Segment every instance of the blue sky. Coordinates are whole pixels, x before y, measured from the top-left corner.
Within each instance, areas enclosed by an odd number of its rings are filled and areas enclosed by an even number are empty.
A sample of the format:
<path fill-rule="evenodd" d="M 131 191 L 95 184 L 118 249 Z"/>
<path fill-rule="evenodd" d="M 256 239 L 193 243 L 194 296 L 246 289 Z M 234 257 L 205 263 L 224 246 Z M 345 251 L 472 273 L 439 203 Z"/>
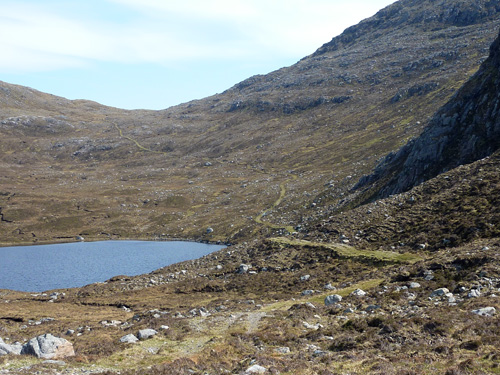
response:
<path fill-rule="evenodd" d="M 374 14 L 395 0 L 124 0 L 1 0 L 0 5 L 0 44 L 0 80 L 29 87 L 71 99 L 87 99 L 111 106 L 130 109 L 162 109 L 178 104 L 218 93 L 255 74 L 265 74 L 282 67 L 291 65 L 315 50 L 348 27 Z"/>

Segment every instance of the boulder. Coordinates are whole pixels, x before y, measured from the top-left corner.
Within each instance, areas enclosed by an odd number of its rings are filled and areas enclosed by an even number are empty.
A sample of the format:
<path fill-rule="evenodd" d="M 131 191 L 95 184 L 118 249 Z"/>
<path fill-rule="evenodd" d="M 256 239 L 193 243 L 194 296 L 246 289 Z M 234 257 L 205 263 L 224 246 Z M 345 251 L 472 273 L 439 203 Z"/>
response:
<path fill-rule="evenodd" d="M 250 367 L 245 371 L 245 374 L 263 374 L 267 372 L 267 369 L 259 365 L 254 365 Z"/>
<path fill-rule="evenodd" d="M 130 343 L 128 344 L 135 343 L 138 341 L 139 341 L 137 337 L 136 336 L 132 334 L 128 334 L 120 338 L 120 342 L 125 343 Z"/>
<path fill-rule="evenodd" d="M 477 298 L 481 296 L 481 294 L 479 290 L 477 289 L 472 289 L 468 294 L 467 298 Z"/>
<path fill-rule="evenodd" d="M 244 274 L 248 272 L 250 268 L 250 266 L 245 264 L 241 264 L 238 269 L 237 272 L 237 273 L 242 274 Z"/>
<path fill-rule="evenodd" d="M 330 295 L 325 298 L 324 302 L 326 306 L 329 306 L 337 303 L 341 301 L 342 299 L 342 297 L 340 295 L 336 294 L 332 295 Z"/>
<path fill-rule="evenodd" d="M 441 297 L 449 293 L 449 290 L 446 288 L 440 288 L 433 291 L 430 296 L 431 298 L 436 297 Z"/>
<path fill-rule="evenodd" d="M 409 288 L 412 289 L 417 289 L 421 287 L 421 286 L 422 285 L 417 282 L 412 282 L 409 284 Z"/>
<path fill-rule="evenodd" d="M 16 343 L 11 345 L 7 344 L 0 338 L 0 356 L 4 355 L 13 354 L 18 355 L 20 354 L 22 349 L 22 345 L 18 343 Z"/>
<path fill-rule="evenodd" d="M 361 297 L 366 295 L 367 293 L 361 289 L 357 289 L 355 290 L 350 294 L 353 296 Z"/>
<path fill-rule="evenodd" d="M 30 355 L 45 359 L 61 359 L 75 355 L 73 345 L 67 340 L 62 338 L 56 337 L 51 334 L 45 334 L 29 340 L 29 342 L 22 346 L 21 354 Z"/>
<path fill-rule="evenodd" d="M 484 316 L 494 316 L 496 313 L 496 309 L 493 307 L 487 307 L 475 310 L 474 310 L 471 312 L 477 315 Z"/>
<path fill-rule="evenodd" d="M 158 332 L 152 329 L 144 329 L 139 331 L 137 337 L 141 340 L 145 340 L 154 336 L 158 333 Z"/>

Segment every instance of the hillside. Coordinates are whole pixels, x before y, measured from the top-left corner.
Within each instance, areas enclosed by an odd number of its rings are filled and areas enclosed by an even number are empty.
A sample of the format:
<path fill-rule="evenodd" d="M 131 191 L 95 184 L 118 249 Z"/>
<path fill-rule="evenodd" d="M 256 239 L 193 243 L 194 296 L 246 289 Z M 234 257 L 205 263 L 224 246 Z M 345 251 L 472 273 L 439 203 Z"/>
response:
<path fill-rule="evenodd" d="M 498 112 L 500 98 L 498 88 L 500 84 L 499 72 L 500 68 L 500 42 L 498 38 L 491 46 L 489 58 L 482 65 L 477 73 L 454 95 L 452 99 L 434 115 L 428 126 L 420 136 L 383 160 L 372 175 L 363 178 L 357 187 L 369 186 L 373 190 L 380 189 L 376 196 L 383 197 L 405 191 L 422 182 L 463 164 L 467 164 L 490 155 L 500 148 L 500 118 Z"/>
<path fill-rule="evenodd" d="M 37 294 L 0 289 L 0 375 L 99 374 L 111 375 L 166 374 L 299 374 L 303 375 L 362 374 L 398 375 L 443 374 L 500 374 L 500 159 L 497 105 L 499 97 L 500 37 L 498 33 L 500 1 L 401 0 L 343 33 L 291 67 L 249 79 L 216 96 L 161 111 L 125 111 L 85 101 L 69 101 L 15 85 L 3 84 L 4 118 L 1 123 L 0 236 L 3 242 L 67 240 L 78 234 L 91 238 L 189 238 L 232 242 L 224 249 L 197 260 L 175 264 L 141 276 L 116 275 L 103 283 Z M 2 348 L 48 333 L 70 340 L 76 355 L 53 362 L 22 355 L 1 355 Z M 141 336 L 145 328 L 156 332 L 134 344 L 120 341 L 125 335 Z"/>
<path fill-rule="evenodd" d="M 430 117 L 477 69 L 487 56 L 489 46 L 496 36 L 499 16 L 497 2 L 421 1 L 399 1 L 357 25 L 350 28 L 314 53 L 290 67 L 243 81 L 221 94 L 161 111 L 125 111 L 85 101 L 69 101 L 30 89 L 3 83 L 0 98 L 2 113 L 0 146 L 2 163 L 0 206 L 3 219 L 0 229 L 2 243 L 36 242 L 67 240 L 79 234 L 87 238 L 193 238 L 201 240 L 236 242 L 252 238 L 254 233 L 288 232 L 315 202 L 316 206 L 338 201 L 362 175 L 368 173 L 380 157 L 396 149 L 421 132 Z M 215 231 L 207 235 L 208 226 Z"/>

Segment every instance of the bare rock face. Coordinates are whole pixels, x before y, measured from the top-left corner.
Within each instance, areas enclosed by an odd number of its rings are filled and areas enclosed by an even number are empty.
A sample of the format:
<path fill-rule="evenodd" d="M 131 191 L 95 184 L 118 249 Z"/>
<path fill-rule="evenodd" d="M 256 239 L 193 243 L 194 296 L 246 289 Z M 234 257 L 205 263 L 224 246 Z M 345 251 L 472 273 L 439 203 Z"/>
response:
<path fill-rule="evenodd" d="M 21 354 L 30 355 L 45 359 L 61 359 L 75 355 L 73 345 L 65 339 L 56 337 L 50 334 L 44 334 L 32 339 L 22 347 Z"/>
<path fill-rule="evenodd" d="M 409 190 L 415 186 L 440 174 L 463 164 L 471 163 L 490 155 L 500 148 L 500 35 L 491 47 L 489 58 L 484 62 L 476 74 L 456 93 L 454 97 L 433 116 L 428 126 L 421 135 L 404 146 L 398 152 L 387 155 L 371 175 L 363 177 L 357 184 L 356 189 L 373 186 L 377 187 L 378 192 L 374 194 L 374 198 L 382 198 Z"/>
<path fill-rule="evenodd" d="M 12 345 L 6 344 L 0 337 L 0 356 L 10 354 L 14 354 L 19 355 L 21 351 L 21 345 L 17 343 Z"/>

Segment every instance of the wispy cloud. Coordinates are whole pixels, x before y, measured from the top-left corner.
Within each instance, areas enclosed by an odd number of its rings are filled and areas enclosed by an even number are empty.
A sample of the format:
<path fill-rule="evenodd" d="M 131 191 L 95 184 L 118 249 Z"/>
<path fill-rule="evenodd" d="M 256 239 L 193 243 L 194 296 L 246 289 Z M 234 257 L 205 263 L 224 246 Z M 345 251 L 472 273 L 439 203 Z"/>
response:
<path fill-rule="evenodd" d="M 360 17 L 360 8 L 364 10 L 364 17 L 371 15 L 381 6 L 374 0 L 341 1 L 329 0 L 192 0 L 174 1 L 152 0 L 109 0 L 98 2 L 91 2 L 95 8 L 94 13 L 81 14 L 67 5 L 62 9 L 59 2 L 26 0 L 8 1 L 0 2 L 0 47 L 3 56 L 0 60 L 0 68 L 4 71 L 31 71 L 78 67 L 100 62 L 141 63 L 154 63 L 163 64 L 175 61 L 198 59 L 267 59 L 278 56 L 290 56 L 299 58 L 315 49 L 348 26 L 358 21 Z M 113 18 L 113 8 L 127 14 L 126 21 Z"/>

